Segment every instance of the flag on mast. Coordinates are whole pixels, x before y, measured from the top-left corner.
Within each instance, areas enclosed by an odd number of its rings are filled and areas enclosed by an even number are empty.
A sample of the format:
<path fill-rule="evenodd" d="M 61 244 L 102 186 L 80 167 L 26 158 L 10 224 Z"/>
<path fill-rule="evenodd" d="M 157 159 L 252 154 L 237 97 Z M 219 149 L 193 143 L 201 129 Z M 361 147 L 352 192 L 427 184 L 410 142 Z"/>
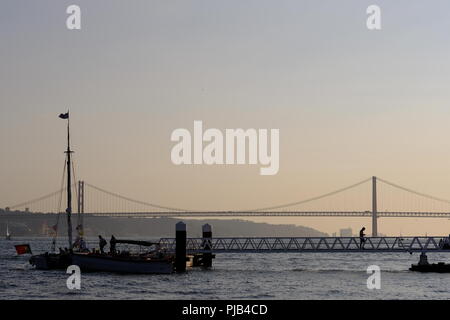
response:
<path fill-rule="evenodd" d="M 59 118 L 64 119 L 69 119 L 69 112 L 65 113 L 61 113 L 59 116 Z"/>

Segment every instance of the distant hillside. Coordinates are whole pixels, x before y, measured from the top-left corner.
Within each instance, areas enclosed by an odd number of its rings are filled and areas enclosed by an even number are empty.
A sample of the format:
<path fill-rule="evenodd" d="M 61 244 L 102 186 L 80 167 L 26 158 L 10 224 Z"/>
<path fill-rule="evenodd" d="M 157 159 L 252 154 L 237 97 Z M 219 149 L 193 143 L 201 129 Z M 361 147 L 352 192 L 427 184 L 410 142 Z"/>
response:
<path fill-rule="evenodd" d="M 99 217 L 90 216 L 85 218 L 85 232 L 87 236 L 95 236 L 99 234 L 106 236 L 113 234 L 117 237 L 141 237 L 145 238 L 160 237 L 170 237 L 174 236 L 175 230 L 175 224 L 181 220 L 177 218 L 153 218 Z M 258 223 L 242 220 L 219 220 L 215 219 L 201 220 L 194 220 L 182 219 L 187 224 L 188 236 L 193 237 L 200 237 L 202 225 L 209 222 L 213 229 L 213 236 L 292 236 L 326 236 L 326 234 L 311 228 L 301 226 L 287 225 L 276 225 L 265 223 Z M 10 232 L 16 236 L 38 236 L 45 235 L 56 222 L 56 215 L 42 214 L 34 214 L 29 218 L 22 217 L 12 218 L 5 218 L 6 213 L 0 212 L 0 234 L 6 234 L 6 222 L 8 221 Z M 60 234 L 66 230 L 66 219 L 65 215 L 61 215 L 59 225 Z M 73 225 L 76 226 L 77 219 L 76 214 L 73 218 Z M 24 213 L 16 213 L 21 216 Z"/>

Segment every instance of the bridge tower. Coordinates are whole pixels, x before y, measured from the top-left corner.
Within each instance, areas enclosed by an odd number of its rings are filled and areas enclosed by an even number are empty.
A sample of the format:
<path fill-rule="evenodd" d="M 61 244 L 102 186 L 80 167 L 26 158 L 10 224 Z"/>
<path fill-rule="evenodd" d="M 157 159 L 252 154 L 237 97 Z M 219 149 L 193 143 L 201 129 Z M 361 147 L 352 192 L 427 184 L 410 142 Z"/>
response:
<path fill-rule="evenodd" d="M 377 186 L 376 188 L 377 179 L 374 175 L 372 178 L 372 236 L 375 237 L 377 236 Z"/>

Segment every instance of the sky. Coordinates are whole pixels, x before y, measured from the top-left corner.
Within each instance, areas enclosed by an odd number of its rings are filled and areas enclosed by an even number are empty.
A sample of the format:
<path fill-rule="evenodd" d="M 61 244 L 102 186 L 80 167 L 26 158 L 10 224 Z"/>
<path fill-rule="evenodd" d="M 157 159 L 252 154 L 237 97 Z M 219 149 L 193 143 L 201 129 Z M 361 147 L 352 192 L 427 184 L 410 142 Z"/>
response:
<path fill-rule="evenodd" d="M 185 0 L 181 1 L 4 1 L 0 4 L 0 207 L 6 207 L 59 189 L 64 159 L 65 123 L 56 116 L 70 108 L 72 134 L 77 177 L 97 186 L 137 199 L 168 206 L 204 210 L 252 209 L 297 201 L 334 190 L 373 176 L 377 176 L 441 198 L 450 199 L 450 144 L 449 140 L 450 96 L 450 18 L 450 3 L 446 0 L 429 3 L 417 0 L 273 1 L 264 0 L 230 1 Z M 206 128 L 280 129 L 280 166 L 278 174 L 266 177 L 259 174 L 259 165 L 187 165 L 175 166 L 169 157 L 175 142 L 170 141 L 171 132 L 180 127 L 192 131 L 194 120 L 201 120 Z M 450 234 L 450 222 L 446 219 L 404 219 L 382 218 L 378 230 L 386 234 Z M 285 218 L 255 219 L 275 223 L 290 223 L 310 226 L 329 233 L 348 226 L 356 230 L 363 224 L 370 230 L 370 219 L 329 218 Z M 366 28 L 366 7 L 375 3 L 381 7 L 382 30 L 371 31 Z M 68 30 L 66 8 L 74 3 L 81 7 L 81 30 Z M 413 203 L 391 197 L 390 205 L 408 210 L 422 209 Z M 370 195 L 366 194 L 351 201 L 370 210 Z"/>

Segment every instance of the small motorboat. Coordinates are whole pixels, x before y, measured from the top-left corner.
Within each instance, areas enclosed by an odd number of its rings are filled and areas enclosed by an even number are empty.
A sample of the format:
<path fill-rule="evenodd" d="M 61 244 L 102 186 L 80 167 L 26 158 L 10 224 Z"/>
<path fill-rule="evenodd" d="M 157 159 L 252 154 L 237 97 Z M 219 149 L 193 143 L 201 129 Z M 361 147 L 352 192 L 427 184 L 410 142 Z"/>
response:
<path fill-rule="evenodd" d="M 410 268 L 408 269 L 411 271 L 424 272 L 445 273 L 450 273 L 450 264 L 447 264 L 443 262 L 436 263 L 430 264 L 425 253 L 421 253 L 419 263 L 417 264 L 412 264 Z"/>
<path fill-rule="evenodd" d="M 450 273 L 450 264 L 447 264 L 443 262 L 438 262 L 440 263 L 435 263 L 426 265 L 414 264 L 411 265 L 410 271 L 426 272 L 445 273 Z"/>

